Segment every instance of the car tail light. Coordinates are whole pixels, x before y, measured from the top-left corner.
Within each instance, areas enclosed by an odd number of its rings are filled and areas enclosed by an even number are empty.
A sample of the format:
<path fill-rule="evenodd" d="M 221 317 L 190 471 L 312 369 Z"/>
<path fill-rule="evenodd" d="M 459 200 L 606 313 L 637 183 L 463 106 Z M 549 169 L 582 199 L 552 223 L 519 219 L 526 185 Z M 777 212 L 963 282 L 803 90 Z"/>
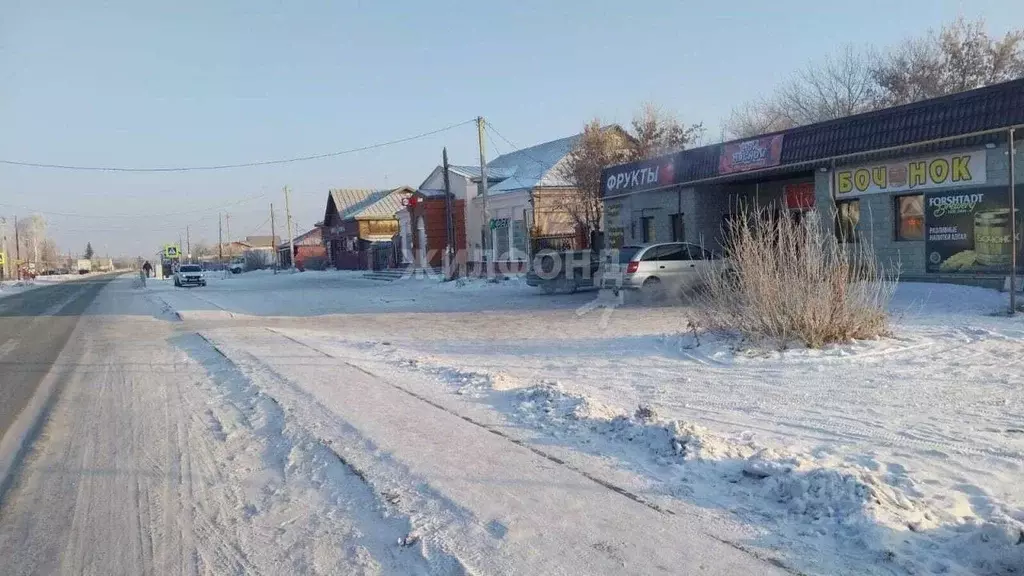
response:
<path fill-rule="evenodd" d="M 626 271 L 627 274 L 632 274 L 638 271 L 638 261 L 630 261 L 627 266 Z"/>

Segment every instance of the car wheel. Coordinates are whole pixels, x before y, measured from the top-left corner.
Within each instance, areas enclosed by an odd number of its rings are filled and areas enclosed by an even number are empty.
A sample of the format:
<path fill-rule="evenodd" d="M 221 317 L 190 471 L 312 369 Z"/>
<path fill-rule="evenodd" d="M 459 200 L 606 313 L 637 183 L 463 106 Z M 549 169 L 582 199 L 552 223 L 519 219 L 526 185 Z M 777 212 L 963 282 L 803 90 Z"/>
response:
<path fill-rule="evenodd" d="M 664 298 L 664 286 L 658 277 L 650 277 L 643 282 L 642 291 L 646 299 L 651 302 L 658 301 Z"/>
<path fill-rule="evenodd" d="M 574 274 L 572 279 L 567 282 L 567 291 L 571 294 L 578 292 L 583 282 L 582 273 L 578 271 L 574 273 Z"/>

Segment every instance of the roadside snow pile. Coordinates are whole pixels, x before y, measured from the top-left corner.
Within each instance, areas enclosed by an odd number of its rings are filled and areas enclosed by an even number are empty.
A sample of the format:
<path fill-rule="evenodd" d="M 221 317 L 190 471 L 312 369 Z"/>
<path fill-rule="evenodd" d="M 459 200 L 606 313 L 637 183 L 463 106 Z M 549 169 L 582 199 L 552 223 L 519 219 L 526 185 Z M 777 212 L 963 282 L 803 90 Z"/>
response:
<path fill-rule="evenodd" d="M 882 473 L 829 458 L 792 453 L 759 445 L 748 438 L 725 438 L 691 422 L 662 419 L 648 407 L 641 407 L 632 416 L 585 397 L 565 392 L 557 383 L 551 381 L 517 391 L 516 420 L 544 431 L 557 430 L 556 436 L 576 436 L 582 445 L 594 444 L 586 435 L 600 436 L 603 448 L 619 445 L 613 455 L 635 465 L 651 458 L 661 466 L 677 466 L 669 477 L 680 483 L 677 491 L 703 505 L 714 505 L 734 511 L 746 520 L 762 524 L 772 533 L 796 540 L 812 538 L 818 550 L 830 548 L 843 555 L 868 555 L 886 563 L 892 562 L 913 573 L 928 572 L 961 574 L 1019 574 L 1024 572 L 1024 519 L 998 514 L 989 521 L 958 517 L 932 508 L 920 499 L 912 481 L 905 478 L 898 485 Z"/>

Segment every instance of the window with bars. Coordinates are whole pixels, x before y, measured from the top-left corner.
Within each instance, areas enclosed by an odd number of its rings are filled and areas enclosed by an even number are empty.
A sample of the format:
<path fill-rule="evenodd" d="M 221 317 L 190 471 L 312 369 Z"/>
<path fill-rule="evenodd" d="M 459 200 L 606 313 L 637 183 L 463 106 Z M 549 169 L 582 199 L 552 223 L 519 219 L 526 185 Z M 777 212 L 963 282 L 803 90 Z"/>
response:
<path fill-rule="evenodd" d="M 509 259 L 510 237 L 510 228 L 506 223 L 498 221 L 499 223 L 494 230 L 495 242 L 495 252 L 497 260 L 502 260 Z"/>

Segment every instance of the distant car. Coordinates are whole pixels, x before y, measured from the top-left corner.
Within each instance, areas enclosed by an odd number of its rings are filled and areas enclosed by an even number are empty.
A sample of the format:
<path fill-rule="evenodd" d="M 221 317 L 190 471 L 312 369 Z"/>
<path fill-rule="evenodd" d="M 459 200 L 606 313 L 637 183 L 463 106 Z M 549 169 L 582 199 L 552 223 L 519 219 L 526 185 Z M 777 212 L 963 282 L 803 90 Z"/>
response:
<path fill-rule="evenodd" d="M 229 269 L 232 274 L 239 274 L 245 271 L 246 266 L 244 259 L 240 258 L 236 258 L 229 264 Z"/>
<path fill-rule="evenodd" d="M 686 291 L 698 287 L 709 267 L 724 267 L 725 262 L 720 255 L 693 244 L 677 242 L 656 244 L 623 246 L 618 251 L 618 261 L 606 263 L 601 282 L 602 287 L 617 292 L 621 290 L 638 290 L 661 295 L 669 290 Z"/>
<path fill-rule="evenodd" d="M 178 270 L 174 275 L 174 284 L 176 287 L 199 286 L 206 286 L 207 282 L 203 271 L 200 265 L 185 264 L 180 266 Z"/>

